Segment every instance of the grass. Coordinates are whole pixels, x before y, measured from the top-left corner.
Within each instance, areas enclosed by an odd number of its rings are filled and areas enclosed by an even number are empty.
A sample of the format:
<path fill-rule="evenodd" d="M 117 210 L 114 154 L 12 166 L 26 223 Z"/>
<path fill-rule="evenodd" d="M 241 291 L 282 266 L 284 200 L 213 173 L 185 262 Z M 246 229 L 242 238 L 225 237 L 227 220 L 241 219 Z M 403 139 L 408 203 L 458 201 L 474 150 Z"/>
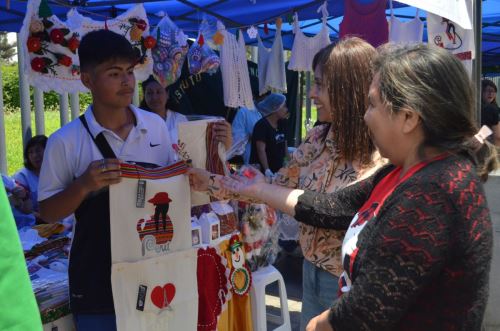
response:
<path fill-rule="evenodd" d="M 19 111 L 17 112 L 5 112 L 5 126 L 6 144 L 7 160 L 8 174 L 12 175 L 17 171 L 23 167 L 23 148 L 21 124 L 21 116 Z M 60 127 L 60 116 L 58 111 L 45 111 L 45 135 L 48 136 Z M 32 130 L 32 134 L 35 135 L 36 133 L 34 117 L 34 113 L 31 114 Z"/>

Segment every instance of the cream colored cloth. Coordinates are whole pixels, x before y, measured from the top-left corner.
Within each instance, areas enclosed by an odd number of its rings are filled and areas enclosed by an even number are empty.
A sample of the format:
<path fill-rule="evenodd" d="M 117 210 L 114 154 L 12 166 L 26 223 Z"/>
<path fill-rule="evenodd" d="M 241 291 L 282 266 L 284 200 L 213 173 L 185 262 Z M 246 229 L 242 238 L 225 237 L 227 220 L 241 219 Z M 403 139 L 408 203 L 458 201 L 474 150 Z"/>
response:
<path fill-rule="evenodd" d="M 206 169 L 207 155 L 207 127 L 210 122 L 218 121 L 218 119 L 209 119 L 205 120 L 201 120 L 178 123 L 179 154 L 182 160 L 192 160 L 192 166 L 196 168 Z M 210 198 L 206 193 L 202 192 L 191 191 L 191 205 L 194 206 L 204 205 L 210 203 Z M 218 156 L 223 163 L 225 162 L 225 147 L 220 142 L 219 144 Z"/>
<path fill-rule="evenodd" d="M 180 330 L 193 331 L 197 330 L 198 298 L 197 275 L 197 249 L 191 249 L 133 263 L 117 263 L 112 266 L 112 284 L 117 326 L 118 331 L 146 331 L 167 330 L 176 331 Z M 140 285 L 147 287 L 143 301 L 144 311 L 137 310 L 139 289 Z"/>
<path fill-rule="evenodd" d="M 137 208 L 136 203 L 138 179 L 132 178 L 123 178 L 119 184 L 110 186 L 110 218 L 112 262 L 132 262 L 165 254 L 171 252 L 191 248 L 190 199 L 190 190 L 187 176 L 181 175 L 172 177 L 152 180 L 146 179 L 146 187 L 144 208 Z M 156 206 L 147 200 L 153 199 L 160 192 L 167 193 L 170 200 L 165 225 L 160 213 L 158 222 L 154 220 Z M 158 223 L 158 230 L 155 228 Z"/>

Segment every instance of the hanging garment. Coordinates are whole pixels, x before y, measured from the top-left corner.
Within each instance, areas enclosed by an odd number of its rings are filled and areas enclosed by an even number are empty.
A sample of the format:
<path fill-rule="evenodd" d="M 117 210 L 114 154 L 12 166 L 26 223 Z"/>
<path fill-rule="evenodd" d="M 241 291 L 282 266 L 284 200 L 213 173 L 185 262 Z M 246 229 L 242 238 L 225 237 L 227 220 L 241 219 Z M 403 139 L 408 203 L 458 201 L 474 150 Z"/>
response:
<path fill-rule="evenodd" d="M 157 40 L 156 46 L 152 48 L 152 56 L 154 61 L 153 72 L 154 77 L 161 85 L 165 87 L 175 83 L 180 76 L 182 67 L 188 51 L 187 37 L 182 30 L 178 28 L 174 22 L 170 19 L 168 15 L 165 15 L 160 21 L 153 31 L 153 35 Z"/>
<path fill-rule="evenodd" d="M 132 262 L 176 251 L 187 249 L 191 247 L 190 202 L 188 178 L 184 174 L 188 168 L 184 162 L 180 162 L 167 167 L 148 170 L 136 165 L 121 164 L 122 180 L 119 184 L 110 186 L 110 213 L 112 262 Z"/>
<path fill-rule="evenodd" d="M 252 284 L 251 273 L 245 261 L 245 252 L 240 239 L 238 235 L 233 235 L 230 240 L 225 240 L 219 244 L 219 249 L 220 253 L 227 261 L 227 265 L 230 270 L 229 279 L 232 297 L 227 304 L 227 309 L 220 315 L 217 330 L 222 331 L 253 331 L 252 317 L 250 296 L 248 292 Z"/>
<path fill-rule="evenodd" d="M 34 0 L 28 2 L 26 14 L 20 34 L 21 47 L 24 57 L 23 71 L 28 79 L 29 84 L 45 91 L 55 91 L 59 93 L 88 92 L 87 88 L 81 83 L 79 61 L 77 52 L 82 36 L 91 31 L 103 29 L 107 26 L 109 30 L 116 32 L 125 36 L 141 55 L 141 62 L 135 66 L 134 73 L 137 80 L 141 81 L 146 79 L 152 73 L 152 62 L 150 49 L 144 46 L 149 34 L 149 25 L 146 13 L 142 4 L 133 7 L 117 17 L 106 21 L 96 21 L 83 16 L 75 9 L 71 9 L 68 13 L 66 22 L 61 21 L 52 11 L 45 0 Z"/>
<path fill-rule="evenodd" d="M 474 30 L 466 30 L 457 24 L 443 17 L 432 14 L 428 12 L 427 19 L 428 43 L 430 47 L 441 47 L 456 55 L 462 62 L 471 75 L 472 71 L 472 61 L 475 57 L 474 34 Z M 469 15 L 472 15 L 472 5 L 470 1 L 467 1 L 467 8 L 469 12 Z"/>
<path fill-rule="evenodd" d="M 258 41 L 258 64 L 259 86 L 259 95 L 262 95 L 269 91 L 278 91 L 284 93 L 287 91 L 285 65 L 283 47 L 281 32 L 281 25 L 277 25 L 277 29 L 272 47 L 269 49 L 265 47 L 259 35 L 257 35 Z"/>
<path fill-rule="evenodd" d="M 363 4 L 358 0 L 344 0 L 344 16 L 343 20 L 340 24 L 340 38 L 343 38 L 347 36 L 356 36 L 365 40 L 373 46 L 376 47 L 387 42 L 388 40 L 388 23 L 385 14 L 386 0 L 373 0 L 373 2 L 368 4 Z"/>
<path fill-rule="evenodd" d="M 292 48 L 291 55 L 288 66 L 288 70 L 301 71 L 313 71 L 312 66 L 313 58 L 318 51 L 330 44 L 329 32 L 327 26 L 328 10 L 326 1 L 323 5 L 318 8 L 318 12 L 322 11 L 322 27 L 319 33 L 312 37 L 308 37 L 301 31 L 297 13 L 294 16 L 294 32 L 295 36 Z"/>
<path fill-rule="evenodd" d="M 191 121 L 178 124 L 178 135 L 179 141 L 178 148 L 178 152 L 181 158 L 186 161 L 191 160 L 193 167 L 197 168 L 217 170 L 216 172 L 220 174 L 224 174 L 221 170 L 225 161 L 225 148 L 223 144 L 219 143 L 215 144 L 210 137 L 213 134 L 209 128 L 219 119 L 209 119 L 205 120 Z M 204 205 L 210 203 L 210 198 L 206 193 L 202 192 L 191 191 L 191 202 L 192 206 Z"/>
<path fill-rule="evenodd" d="M 223 82 L 224 98 L 224 104 L 228 107 L 238 108 L 239 107 L 254 108 L 253 97 L 250 83 L 250 79 L 246 57 L 246 52 L 243 34 L 240 29 L 238 40 L 235 35 L 227 31 L 221 22 L 217 22 L 219 32 L 224 36 L 224 40 L 220 50 L 221 69 Z"/>
<path fill-rule="evenodd" d="M 389 42 L 398 43 L 422 43 L 424 25 L 423 21 L 420 20 L 419 15 L 419 9 L 416 10 L 415 18 L 407 22 L 403 22 L 394 16 L 393 9 L 393 5 L 392 0 L 390 0 L 390 6 L 391 16 L 389 20 Z"/>
<path fill-rule="evenodd" d="M 136 331 L 140 330 L 159 331 L 196 330 L 197 324 L 198 300 L 197 265 L 197 249 L 191 248 L 184 251 L 170 253 L 166 255 L 132 263 L 119 263 L 113 264 L 111 277 L 117 325 L 118 331 Z"/>
<path fill-rule="evenodd" d="M 472 17 L 469 12 L 467 6 L 467 2 L 471 3 L 471 0 L 402 0 L 398 0 L 398 2 L 406 4 L 410 6 L 419 8 L 429 13 L 433 13 L 433 14 L 447 18 L 452 21 L 457 23 L 465 29 L 472 29 Z"/>

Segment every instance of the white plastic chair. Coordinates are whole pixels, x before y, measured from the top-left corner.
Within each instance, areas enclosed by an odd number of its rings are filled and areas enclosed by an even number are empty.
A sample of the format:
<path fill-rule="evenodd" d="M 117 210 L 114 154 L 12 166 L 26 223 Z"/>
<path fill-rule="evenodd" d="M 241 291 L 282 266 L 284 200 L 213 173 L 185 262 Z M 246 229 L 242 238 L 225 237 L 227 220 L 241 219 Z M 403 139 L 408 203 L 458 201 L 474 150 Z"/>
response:
<path fill-rule="evenodd" d="M 267 321 L 280 325 L 274 331 L 291 331 L 291 325 L 288 307 L 286 288 L 282 275 L 276 268 L 271 265 L 269 265 L 252 273 L 252 286 L 250 292 L 251 297 L 252 313 L 253 326 L 255 331 L 267 331 Z M 280 316 L 266 313 L 265 292 L 266 286 L 275 282 L 278 281 L 280 300 Z"/>

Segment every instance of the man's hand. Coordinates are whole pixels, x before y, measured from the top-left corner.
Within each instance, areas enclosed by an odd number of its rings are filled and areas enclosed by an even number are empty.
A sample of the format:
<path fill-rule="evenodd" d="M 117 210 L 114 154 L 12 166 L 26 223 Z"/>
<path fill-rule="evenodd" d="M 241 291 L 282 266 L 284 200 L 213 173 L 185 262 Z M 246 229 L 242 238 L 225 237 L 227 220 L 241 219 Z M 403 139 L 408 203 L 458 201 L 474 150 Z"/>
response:
<path fill-rule="evenodd" d="M 120 160 L 116 159 L 100 159 L 102 160 L 97 160 L 90 163 L 87 169 L 77 180 L 82 187 L 85 191 L 87 193 L 100 190 L 102 188 L 110 185 L 119 183 L 121 180 L 120 173 Z"/>
<path fill-rule="evenodd" d="M 214 132 L 214 139 L 218 142 L 219 142 L 223 143 L 226 148 L 226 151 L 230 149 L 232 145 L 232 137 L 231 126 L 228 122 L 224 120 L 224 121 L 221 120 L 216 122 L 213 128 Z"/>
<path fill-rule="evenodd" d="M 306 331 L 334 331 L 330 324 L 328 319 L 329 311 L 330 310 L 328 310 L 313 318 L 308 324 L 306 328 Z"/>

